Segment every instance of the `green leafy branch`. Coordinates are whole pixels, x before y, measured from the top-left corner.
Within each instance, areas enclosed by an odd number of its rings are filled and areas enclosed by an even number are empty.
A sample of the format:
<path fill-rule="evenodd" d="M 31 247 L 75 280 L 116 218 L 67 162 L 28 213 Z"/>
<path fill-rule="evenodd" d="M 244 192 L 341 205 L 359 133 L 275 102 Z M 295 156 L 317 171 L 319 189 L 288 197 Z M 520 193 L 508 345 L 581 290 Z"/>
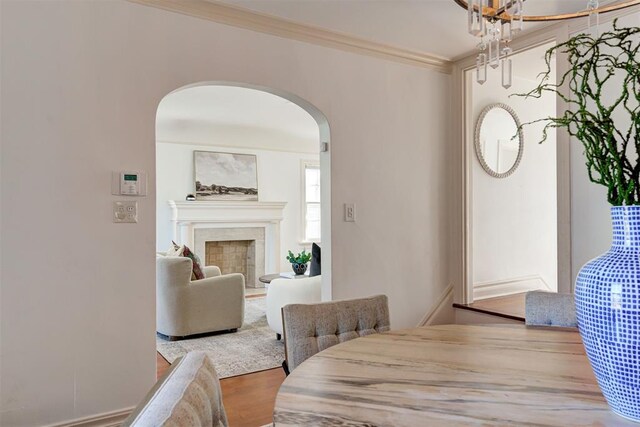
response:
<path fill-rule="evenodd" d="M 620 28 L 615 20 L 613 24 L 613 30 L 602 34 L 596 38 L 586 34 L 581 34 L 551 48 L 545 54 L 546 71 L 541 72 L 539 85 L 527 93 L 514 95 L 526 97 L 539 98 L 546 92 L 555 92 L 569 107 L 560 117 L 551 117 L 535 120 L 521 126 L 545 121 L 541 142 L 547 140 L 549 129 L 563 128 L 583 144 L 589 178 L 593 182 L 607 187 L 608 202 L 615 206 L 640 204 L 640 70 L 638 54 L 640 50 L 640 27 Z M 551 83 L 552 59 L 555 53 L 566 54 L 570 67 L 557 81 Z"/>

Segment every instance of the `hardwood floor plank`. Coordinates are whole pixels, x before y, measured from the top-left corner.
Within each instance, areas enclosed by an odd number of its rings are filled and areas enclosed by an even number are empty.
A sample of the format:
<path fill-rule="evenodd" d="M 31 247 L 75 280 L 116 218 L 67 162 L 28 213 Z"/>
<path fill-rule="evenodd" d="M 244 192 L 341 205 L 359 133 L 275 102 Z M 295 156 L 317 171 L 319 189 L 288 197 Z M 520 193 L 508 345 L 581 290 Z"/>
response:
<path fill-rule="evenodd" d="M 490 298 L 477 301 L 471 304 L 454 304 L 455 308 L 465 309 L 507 318 L 524 322 L 525 318 L 525 297 L 526 293 L 520 293 L 502 297 Z"/>
<path fill-rule="evenodd" d="M 276 396 L 279 388 L 286 377 L 281 367 L 268 370 L 224 379 L 221 382 L 223 401 L 228 418 L 230 427 L 258 427 L 272 422 Z"/>
<path fill-rule="evenodd" d="M 170 366 L 170 363 L 158 352 L 157 351 L 157 355 L 156 370 L 157 374 L 156 379 L 159 379 L 166 371 Z"/>

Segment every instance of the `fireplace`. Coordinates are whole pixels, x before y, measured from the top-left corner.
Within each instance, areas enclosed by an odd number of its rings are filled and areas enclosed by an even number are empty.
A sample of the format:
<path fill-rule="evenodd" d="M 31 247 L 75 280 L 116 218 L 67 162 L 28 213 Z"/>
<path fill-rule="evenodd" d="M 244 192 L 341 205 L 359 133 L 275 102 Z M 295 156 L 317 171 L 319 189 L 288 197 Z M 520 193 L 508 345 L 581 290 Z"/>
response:
<path fill-rule="evenodd" d="M 279 272 L 280 250 L 280 224 L 285 203 L 281 202 L 270 202 L 194 201 L 188 202 L 168 201 L 173 210 L 174 241 L 190 246 L 206 265 L 218 265 L 223 273 L 239 272 L 245 275 L 246 287 L 265 287 L 258 279 L 261 275 Z"/>
<path fill-rule="evenodd" d="M 205 265 L 213 265 L 218 266 L 223 274 L 237 273 L 241 273 L 250 281 L 249 273 L 252 272 L 251 276 L 255 276 L 255 272 L 250 271 L 255 269 L 255 241 L 243 240 L 237 241 L 214 241 L 206 242 L 205 247 Z"/>

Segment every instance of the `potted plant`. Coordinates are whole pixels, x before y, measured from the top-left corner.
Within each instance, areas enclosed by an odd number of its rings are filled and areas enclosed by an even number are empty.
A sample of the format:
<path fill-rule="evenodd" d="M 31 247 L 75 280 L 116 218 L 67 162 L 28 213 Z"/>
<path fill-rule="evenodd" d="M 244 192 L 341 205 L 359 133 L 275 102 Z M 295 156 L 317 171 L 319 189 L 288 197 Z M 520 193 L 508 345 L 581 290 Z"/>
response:
<path fill-rule="evenodd" d="M 300 253 L 294 256 L 294 255 L 289 249 L 286 259 L 291 263 L 294 274 L 301 275 L 305 273 L 307 269 L 307 264 L 311 258 L 311 253 L 308 253 L 304 250 Z"/>
<path fill-rule="evenodd" d="M 562 128 L 583 144 L 589 177 L 592 182 L 606 187 L 613 219 L 613 240 L 611 249 L 583 266 L 576 280 L 575 297 L 579 329 L 589 359 L 603 394 L 613 411 L 634 421 L 640 421 L 640 268 L 640 62 L 640 28 L 620 28 L 615 21 L 612 30 L 595 37 L 587 34 L 580 34 L 548 50 L 545 56 L 547 71 L 542 73 L 540 83 L 531 92 L 519 96 L 540 97 L 543 92 L 555 92 L 569 107 L 560 117 L 545 118 L 536 121 L 547 121 L 542 136 L 545 141 L 548 128 Z M 556 52 L 566 54 L 570 67 L 556 82 L 549 82 L 552 55 Z"/>

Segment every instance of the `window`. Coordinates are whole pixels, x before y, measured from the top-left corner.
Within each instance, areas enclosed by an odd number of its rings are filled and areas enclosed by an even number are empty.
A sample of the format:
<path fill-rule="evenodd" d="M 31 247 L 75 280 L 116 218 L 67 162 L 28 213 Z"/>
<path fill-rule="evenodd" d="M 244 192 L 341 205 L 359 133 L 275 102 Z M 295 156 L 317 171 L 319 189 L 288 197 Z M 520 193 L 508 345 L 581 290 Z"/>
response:
<path fill-rule="evenodd" d="M 304 229 L 304 241 L 319 241 L 321 237 L 321 222 L 320 169 L 318 164 L 304 164 L 304 201 L 303 205 Z"/>

